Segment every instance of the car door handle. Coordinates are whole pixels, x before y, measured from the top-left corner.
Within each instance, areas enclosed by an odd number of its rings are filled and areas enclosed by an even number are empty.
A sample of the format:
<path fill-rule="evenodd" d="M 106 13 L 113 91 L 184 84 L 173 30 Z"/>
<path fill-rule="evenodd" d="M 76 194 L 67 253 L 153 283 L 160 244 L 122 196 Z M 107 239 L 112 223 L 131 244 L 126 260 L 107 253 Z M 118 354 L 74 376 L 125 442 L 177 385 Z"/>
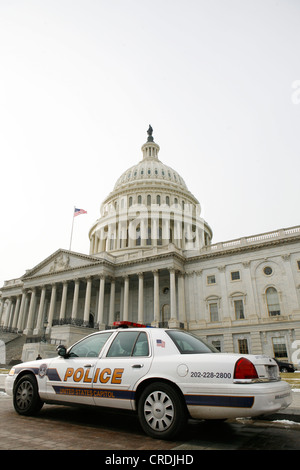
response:
<path fill-rule="evenodd" d="M 132 365 L 132 368 L 141 368 L 145 365 L 143 364 L 136 364 Z"/>
<path fill-rule="evenodd" d="M 87 364 L 85 365 L 84 366 L 84 367 L 89 368 L 94 367 L 94 365 L 92 364 Z"/>

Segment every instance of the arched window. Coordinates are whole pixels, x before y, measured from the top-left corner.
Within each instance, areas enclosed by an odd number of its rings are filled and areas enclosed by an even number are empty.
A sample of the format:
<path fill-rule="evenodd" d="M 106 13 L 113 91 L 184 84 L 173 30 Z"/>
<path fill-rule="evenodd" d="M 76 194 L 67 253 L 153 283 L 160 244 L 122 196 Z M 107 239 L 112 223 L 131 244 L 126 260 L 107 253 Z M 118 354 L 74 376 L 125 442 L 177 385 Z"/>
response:
<path fill-rule="evenodd" d="M 270 316 L 273 316 L 280 315 L 280 307 L 278 294 L 277 290 L 273 287 L 269 287 L 266 291 L 266 296 L 268 311 Z"/>

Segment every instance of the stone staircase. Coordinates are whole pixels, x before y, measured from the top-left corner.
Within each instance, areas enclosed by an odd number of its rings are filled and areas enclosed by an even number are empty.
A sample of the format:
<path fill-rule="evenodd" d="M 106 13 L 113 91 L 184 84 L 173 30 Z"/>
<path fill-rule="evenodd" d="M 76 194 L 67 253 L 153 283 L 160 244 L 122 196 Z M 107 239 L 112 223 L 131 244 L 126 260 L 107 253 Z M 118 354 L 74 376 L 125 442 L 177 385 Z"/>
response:
<path fill-rule="evenodd" d="M 17 363 L 22 362 L 21 360 L 23 348 L 26 340 L 26 336 L 7 332 L 0 332 L 0 367 L 9 367 Z"/>

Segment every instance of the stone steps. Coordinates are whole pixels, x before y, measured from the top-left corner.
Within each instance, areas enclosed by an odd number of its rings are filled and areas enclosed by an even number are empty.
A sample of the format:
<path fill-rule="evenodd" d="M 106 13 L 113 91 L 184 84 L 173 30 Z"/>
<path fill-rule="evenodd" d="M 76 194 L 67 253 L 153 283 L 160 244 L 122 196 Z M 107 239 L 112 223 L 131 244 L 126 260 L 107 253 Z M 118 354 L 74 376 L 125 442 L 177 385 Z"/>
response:
<path fill-rule="evenodd" d="M 26 340 L 26 336 L 7 332 L 0 332 L 0 366 L 10 366 L 22 361 L 21 360 L 23 348 Z"/>

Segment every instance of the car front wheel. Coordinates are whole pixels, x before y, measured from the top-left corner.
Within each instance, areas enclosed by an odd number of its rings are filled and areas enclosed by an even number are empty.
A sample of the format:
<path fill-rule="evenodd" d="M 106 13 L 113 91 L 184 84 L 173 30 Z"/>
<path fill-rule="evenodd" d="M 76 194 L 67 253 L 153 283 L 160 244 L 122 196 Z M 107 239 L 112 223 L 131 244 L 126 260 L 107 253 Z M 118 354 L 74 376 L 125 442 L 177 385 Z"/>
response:
<path fill-rule="evenodd" d="M 40 410 L 43 405 L 38 393 L 38 388 L 36 380 L 32 375 L 24 375 L 17 383 L 14 392 L 13 401 L 15 410 L 22 415 L 34 415 Z"/>
<path fill-rule="evenodd" d="M 144 431 L 151 437 L 161 439 L 170 439 L 175 437 L 179 432 L 183 430 L 187 420 L 187 414 L 185 406 L 178 392 L 171 386 L 164 383 L 159 382 L 151 384 L 145 388 L 141 395 L 138 405 L 139 420 Z"/>

